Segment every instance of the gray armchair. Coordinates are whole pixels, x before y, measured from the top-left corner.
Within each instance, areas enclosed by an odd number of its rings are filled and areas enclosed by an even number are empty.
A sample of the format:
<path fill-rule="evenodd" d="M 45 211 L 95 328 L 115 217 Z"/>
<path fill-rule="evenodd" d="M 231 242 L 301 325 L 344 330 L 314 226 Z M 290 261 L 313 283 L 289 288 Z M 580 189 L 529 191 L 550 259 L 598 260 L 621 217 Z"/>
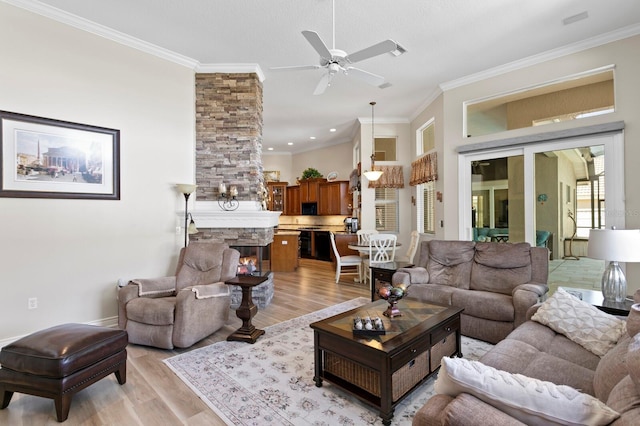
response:
<path fill-rule="evenodd" d="M 217 331 L 224 326 L 229 316 L 231 298 L 229 286 L 223 283 L 236 276 L 240 253 L 223 243 L 191 243 L 187 248 L 182 248 L 175 276 L 152 279 L 134 279 L 118 290 L 118 323 L 120 328 L 127 330 L 130 343 L 152 346 L 165 349 L 176 347 L 188 347 Z"/>

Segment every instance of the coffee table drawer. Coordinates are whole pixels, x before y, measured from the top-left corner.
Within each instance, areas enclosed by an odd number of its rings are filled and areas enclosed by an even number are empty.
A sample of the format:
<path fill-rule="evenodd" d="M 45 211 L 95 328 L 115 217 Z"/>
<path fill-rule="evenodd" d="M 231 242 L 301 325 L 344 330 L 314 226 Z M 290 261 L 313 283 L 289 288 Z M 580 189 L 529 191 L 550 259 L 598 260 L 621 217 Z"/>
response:
<path fill-rule="evenodd" d="M 453 332 L 460 329 L 460 321 L 459 317 L 440 325 L 437 329 L 434 329 L 431 333 L 431 345 L 434 345 Z"/>
<path fill-rule="evenodd" d="M 430 344 L 430 337 L 428 333 L 426 334 L 410 344 L 409 347 L 403 349 L 398 353 L 391 357 L 391 372 L 396 371 L 418 356 L 420 353 L 428 351 Z"/>
<path fill-rule="evenodd" d="M 439 342 L 435 343 L 431 349 L 430 370 L 432 372 L 436 370 L 440 366 L 442 358 L 450 356 L 458 352 L 457 349 L 457 342 L 455 330 L 451 333 L 443 338 Z"/>

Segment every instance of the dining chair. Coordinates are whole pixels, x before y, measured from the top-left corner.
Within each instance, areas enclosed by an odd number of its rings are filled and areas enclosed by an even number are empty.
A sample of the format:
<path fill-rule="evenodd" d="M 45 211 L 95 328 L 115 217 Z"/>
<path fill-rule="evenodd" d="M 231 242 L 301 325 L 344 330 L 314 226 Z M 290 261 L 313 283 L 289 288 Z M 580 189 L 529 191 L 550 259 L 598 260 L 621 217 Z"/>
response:
<path fill-rule="evenodd" d="M 356 243 L 360 246 L 369 246 L 369 237 L 372 235 L 380 233 L 375 229 L 361 229 L 356 232 L 358 242 Z M 365 261 L 369 256 L 368 252 L 360 252 L 362 264 L 361 268 L 364 273 L 361 276 L 361 281 L 366 284 L 366 282 L 368 275 L 367 271 L 368 265 L 365 265 Z"/>
<path fill-rule="evenodd" d="M 415 230 L 410 233 L 410 243 L 406 254 L 397 256 L 394 260 L 398 261 L 402 261 L 410 263 L 413 263 L 413 260 L 417 251 L 420 236 L 419 231 Z"/>
<path fill-rule="evenodd" d="M 393 234 L 385 234 L 380 233 L 376 234 L 369 235 L 369 258 L 364 261 L 365 269 L 363 273 L 366 282 L 371 280 L 369 266 L 372 264 L 390 262 L 395 260 L 395 253 L 397 240 L 397 236 Z"/>
<path fill-rule="evenodd" d="M 334 232 L 330 232 L 330 237 L 332 249 L 336 260 L 336 283 L 338 283 L 340 279 L 341 274 L 357 274 L 360 281 L 362 281 L 362 260 L 360 256 L 354 255 L 347 255 L 341 256 L 337 249 Z M 343 268 L 353 268 L 353 267 L 357 268 L 355 272 L 348 270 L 343 272 Z"/>

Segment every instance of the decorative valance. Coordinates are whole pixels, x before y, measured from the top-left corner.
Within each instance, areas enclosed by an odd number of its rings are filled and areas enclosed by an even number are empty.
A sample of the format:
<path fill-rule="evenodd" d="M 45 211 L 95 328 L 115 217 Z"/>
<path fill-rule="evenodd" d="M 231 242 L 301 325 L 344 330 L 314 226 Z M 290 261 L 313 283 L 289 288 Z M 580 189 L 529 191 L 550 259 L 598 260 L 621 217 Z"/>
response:
<path fill-rule="evenodd" d="M 376 181 L 369 181 L 368 188 L 404 188 L 404 183 L 403 166 L 380 166 L 376 165 L 376 170 L 379 170 L 383 172 L 382 176 Z"/>
<path fill-rule="evenodd" d="M 437 153 L 428 154 L 412 162 L 411 167 L 410 185 L 412 186 L 433 181 L 437 181 L 438 177 L 437 166 Z"/>

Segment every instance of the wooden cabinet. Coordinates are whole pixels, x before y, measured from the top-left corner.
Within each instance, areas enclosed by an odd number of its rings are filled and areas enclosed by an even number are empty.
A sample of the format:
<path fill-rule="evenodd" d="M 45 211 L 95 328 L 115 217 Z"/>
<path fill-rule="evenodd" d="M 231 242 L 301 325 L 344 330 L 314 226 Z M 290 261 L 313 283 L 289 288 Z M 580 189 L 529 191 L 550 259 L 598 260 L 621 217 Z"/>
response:
<path fill-rule="evenodd" d="M 274 239 L 271 248 L 271 270 L 275 272 L 294 272 L 298 266 L 298 254 L 299 232 L 291 231 L 293 232 L 279 232 L 274 235 Z"/>
<path fill-rule="evenodd" d="M 335 181 L 333 182 L 324 182 L 319 185 L 319 200 L 318 213 L 321 215 L 351 215 L 350 202 L 348 189 L 349 181 Z"/>
<path fill-rule="evenodd" d="M 284 212 L 286 207 L 286 194 L 287 182 L 268 182 L 267 184 L 268 198 L 269 196 L 268 206 L 268 210 L 273 211 L 280 211 Z"/>
<path fill-rule="evenodd" d="M 322 178 L 309 178 L 311 179 L 300 180 L 300 202 L 319 202 L 319 186 L 322 182 L 326 182 L 326 179 Z"/>
<path fill-rule="evenodd" d="M 300 186 L 296 185 L 297 186 L 288 186 L 286 189 L 286 198 L 287 200 L 284 214 L 289 215 L 301 215 Z"/>

